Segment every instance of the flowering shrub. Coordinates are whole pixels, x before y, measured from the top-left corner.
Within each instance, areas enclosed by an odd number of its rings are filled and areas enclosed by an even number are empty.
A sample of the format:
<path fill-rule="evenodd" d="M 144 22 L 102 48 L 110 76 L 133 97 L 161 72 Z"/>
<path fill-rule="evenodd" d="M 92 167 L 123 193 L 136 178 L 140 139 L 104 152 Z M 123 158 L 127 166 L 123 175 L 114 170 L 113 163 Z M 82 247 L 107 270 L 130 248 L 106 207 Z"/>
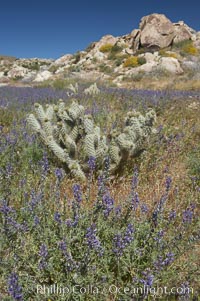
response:
<path fill-rule="evenodd" d="M 109 43 L 102 45 L 99 50 L 99 51 L 104 53 L 109 52 L 110 52 L 113 46 L 113 44 Z"/>
<path fill-rule="evenodd" d="M 125 67 L 137 67 L 139 65 L 138 58 L 139 57 L 134 56 L 130 56 L 130 57 L 126 59 L 123 65 Z"/>
<path fill-rule="evenodd" d="M 192 40 L 186 40 L 175 44 L 173 47 L 179 49 L 180 49 L 180 54 L 184 55 L 183 56 L 188 54 L 191 55 L 196 55 L 198 54 L 198 50 L 194 45 Z"/>

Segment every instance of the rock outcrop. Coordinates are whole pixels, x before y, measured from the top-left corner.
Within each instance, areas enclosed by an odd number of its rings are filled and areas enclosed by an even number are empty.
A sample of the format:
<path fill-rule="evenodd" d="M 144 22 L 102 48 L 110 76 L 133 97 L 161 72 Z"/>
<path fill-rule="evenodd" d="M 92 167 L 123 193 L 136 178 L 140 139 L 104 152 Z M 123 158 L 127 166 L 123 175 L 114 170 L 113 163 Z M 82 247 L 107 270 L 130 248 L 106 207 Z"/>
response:
<path fill-rule="evenodd" d="M 1 82 L 8 80 L 19 80 L 25 82 L 41 82 L 45 80 L 65 77 L 67 73 L 70 76 L 87 80 L 110 80 L 114 82 L 128 76 L 151 73 L 156 74 L 157 70 L 165 70 L 169 73 L 178 75 L 189 70 L 196 70 L 192 61 L 195 57 L 199 62 L 200 46 L 200 32 L 195 31 L 182 21 L 173 24 L 164 14 L 154 14 L 143 17 L 139 25 L 139 29 L 134 29 L 128 34 L 116 37 L 112 35 L 105 35 L 99 41 L 91 43 L 84 51 L 79 51 L 74 54 L 66 54 L 55 60 L 40 59 L 36 58 L 30 59 L 18 59 L 13 57 L 0 56 L 0 78 Z"/>
<path fill-rule="evenodd" d="M 140 26 L 140 43 L 141 47 L 151 48 L 154 47 L 163 48 L 167 47 L 172 44 L 175 34 L 173 23 L 164 15 L 162 14 L 151 14 L 153 15 L 146 16 L 141 19 Z"/>

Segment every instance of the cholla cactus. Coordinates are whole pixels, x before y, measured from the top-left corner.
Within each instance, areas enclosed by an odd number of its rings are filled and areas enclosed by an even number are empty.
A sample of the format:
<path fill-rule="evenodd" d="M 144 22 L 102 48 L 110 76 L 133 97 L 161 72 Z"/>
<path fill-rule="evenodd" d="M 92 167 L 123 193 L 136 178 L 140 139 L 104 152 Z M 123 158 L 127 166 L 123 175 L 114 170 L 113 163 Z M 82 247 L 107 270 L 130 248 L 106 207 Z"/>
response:
<path fill-rule="evenodd" d="M 96 84 L 96 83 L 93 84 L 89 86 L 89 87 L 84 90 L 84 93 L 87 95 L 96 95 L 100 93 L 100 91 Z"/>
<path fill-rule="evenodd" d="M 38 133 L 43 141 L 59 160 L 65 164 L 72 176 L 84 180 L 89 169 L 88 164 L 89 157 L 95 157 L 96 167 L 100 170 L 103 168 L 105 159 L 109 154 L 111 164 L 110 171 L 114 173 L 121 165 L 126 163 L 129 158 L 137 155 L 142 149 L 144 141 L 148 138 L 152 131 L 152 127 L 156 117 L 155 113 L 152 109 L 144 116 L 136 112 L 129 112 L 125 120 L 125 125 L 124 129 L 121 133 L 115 130 L 111 134 L 111 139 L 110 143 L 102 133 L 99 127 L 95 125 L 92 116 L 84 114 L 84 107 L 80 105 L 75 101 L 68 107 L 61 99 L 57 105 L 47 105 L 45 109 L 39 104 L 35 103 L 35 114 L 30 114 L 27 119 L 30 126 L 34 132 Z"/>
<path fill-rule="evenodd" d="M 78 83 L 75 83 L 75 85 L 70 84 L 68 87 L 68 89 L 69 89 L 75 94 L 79 93 L 78 92 L 79 86 L 78 88 Z"/>

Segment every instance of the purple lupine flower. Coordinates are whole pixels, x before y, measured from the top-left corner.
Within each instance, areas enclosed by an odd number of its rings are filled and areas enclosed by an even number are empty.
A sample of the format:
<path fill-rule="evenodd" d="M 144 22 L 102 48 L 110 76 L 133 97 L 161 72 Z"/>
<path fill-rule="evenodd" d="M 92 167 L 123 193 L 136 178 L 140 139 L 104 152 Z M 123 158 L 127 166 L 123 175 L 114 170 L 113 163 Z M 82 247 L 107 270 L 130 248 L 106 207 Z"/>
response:
<path fill-rule="evenodd" d="M 87 229 L 86 234 L 85 236 L 87 240 L 87 244 L 89 248 L 89 249 L 97 251 L 97 252 L 101 257 L 103 254 L 103 249 L 99 240 L 96 234 L 97 232 L 96 225 L 94 224 L 92 224 L 92 226 L 88 228 Z"/>
<path fill-rule="evenodd" d="M 61 224 L 62 222 L 61 218 L 61 214 L 59 212 L 55 212 L 54 216 L 54 220 L 58 223 Z"/>
<path fill-rule="evenodd" d="M 147 213 L 149 210 L 148 206 L 147 205 L 143 203 L 143 204 L 140 205 L 141 212 L 143 213 Z"/>
<path fill-rule="evenodd" d="M 47 265 L 48 250 L 46 245 L 44 244 L 43 244 L 40 246 L 39 255 L 41 257 L 39 263 L 39 267 L 40 269 L 44 269 Z"/>
<path fill-rule="evenodd" d="M 78 204 L 82 201 L 82 194 L 80 185 L 76 184 L 74 184 L 73 187 L 73 194 L 75 199 Z"/>
<path fill-rule="evenodd" d="M 43 198 L 43 194 L 42 192 L 36 193 L 35 189 L 34 191 L 33 189 L 30 194 L 31 197 L 29 203 L 29 209 L 32 213 L 34 210 L 34 209 L 37 205 L 42 199 Z"/>
<path fill-rule="evenodd" d="M 67 248 L 66 242 L 64 240 L 59 242 L 59 246 L 60 250 L 64 253 L 62 254 L 66 254 Z"/>
<path fill-rule="evenodd" d="M 104 163 L 105 168 L 104 166 L 105 172 L 108 172 L 110 168 L 110 158 L 108 157 L 106 157 Z"/>
<path fill-rule="evenodd" d="M 154 275 L 150 273 L 150 270 L 149 270 L 142 272 L 142 274 L 144 278 L 139 280 L 140 282 L 146 286 L 147 286 L 151 287 L 153 283 L 154 279 Z"/>
<path fill-rule="evenodd" d="M 162 229 L 158 231 L 157 234 L 158 235 L 154 238 L 155 242 L 156 240 L 159 244 L 164 236 L 164 231 Z"/>
<path fill-rule="evenodd" d="M 18 275 L 14 272 L 12 273 L 11 273 L 8 279 L 8 291 L 10 295 L 13 299 L 18 301 L 22 301 L 24 300 L 23 298 L 22 289 L 19 283 L 18 279 Z"/>
<path fill-rule="evenodd" d="M 71 253 L 70 254 L 67 250 L 67 245 L 65 241 L 66 240 L 63 240 L 58 243 L 59 248 L 61 251 L 66 261 L 65 264 L 65 268 L 66 266 L 67 271 L 72 271 L 76 266 L 77 268 L 77 265 L 75 261 L 73 259 Z"/>
<path fill-rule="evenodd" d="M 118 218 L 121 214 L 122 209 L 120 205 L 115 208 L 115 213 Z"/>
<path fill-rule="evenodd" d="M 133 240 L 134 239 L 133 235 L 134 231 L 134 228 L 132 224 L 128 224 L 127 228 L 124 235 L 124 241 L 125 245 L 129 245 Z"/>
<path fill-rule="evenodd" d="M 193 210 L 192 210 L 189 208 L 188 208 L 184 211 L 183 212 L 183 220 L 182 218 L 184 224 L 188 223 L 191 223 L 192 222 L 193 214 Z"/>
<path fill-rule="evenodd" d="M 90 172 L 94 172 L 94 171 L 96 167 L 96 158 L 92 156 L 90 156 L 88 161 L 88 165 L 90 170 Z"/>
<path fill-rule="evenodd" d="M 28 230 L 28 226 L 26 222 L 25 221 L 21 224 L 16 221 L 14 217 L 8 216 L 7 219 L 7 224 L 11 225 L 14 229 L 18 231 L 27 232 Z"/>
<path fill-rule="evenodd" d="M 169 221 L 171 221 L 176 218 L 176 211 L 175 210 L 171 210 L 169 214 L 169 218 L 168 216 Z"/>
<path fill-rule="evenodd" d="M 40 222 L 40 220 L 38 216 L 34 216 L 34 225 L 37 226 Z"/>
<path fill-rule="evenodd" d="M 12 207 L 8 206 L 8 202 L 5 200 L 0 201 L 3 203 L 1 207 L 0 208 L 0 212 L 1 212 L 6 216 L 10 213 L 12 212 L 13 214 L 15 211 Z"/>
<path fill-rule="evenodd" d="M 103 205 L 103 209 L 104 217 L 108 217 L 111 211 L 113 210 L 114 206 L 114 199 L 110 197 L 109 193 L 108 193 L 104 195 L 103 194 L 102 201 Z"/>
<path fill-rule="evenodd" d="M 56 168 L 55 170 L 55 174 L 58 181 L 59 183 L 61 181 L 64 176 L 64 172 L 63 169 L 59 168 Z"/>
<path fill-rule="evenodd" d="M 174 260 L 174 253 L 170 252 L 168 254 L 167 252 L 165 259 L 163 256 L 159 255 L 157 259 L 154 263 L 154 266 L 157 271 L 160 271 L 164 268 L 162 267 L 169 266 Z"/>
<path fill-rule="evenodd" d="M 66 220 L 65 224 L 69 227 L 73 227 L 77 226 L 79 220 L 79 216 L 77 215 L 75 215 L 73 220 L 71 219 Z"/>
<path fill-rule="evenodd" d="M 123 253 L 125 246 L 123 238 L 121 234 L 117 234 L 114 236 L 113 243 L 113 251 L 116 256 L 119 257 L 123 255 Z"/>
<path fill-rule="evenodd" d="M 125 248 L 133 241 L 134 237 L 133 238 L 134 229 L 132 224 L 128 224 L 127 228 L 126 229 L 124 234 L 119 234 L 119 233 L 114 236 L 113 243 L 113 250 L 114 254 L 118 257 L 122 256 Z"/>
<path fill-rule="evenodd" d="M 135 210 L 138 208 L 140 201 L 139 196 L 137 192 L 133 191 L 132 195 L 131 206 L 132 209 Z"/>
<path fill-rule="evenodd" d="M 42 178 L 45 178 L 50 169 L 48 160 L 46 151 L 43 155 L 42 160 L 39 162 L 41 167 L 42 167 Z"/>
<path fill-rule="evenodd" d="M 184 296 L 188 296 L 188 298 L 191 292 L 192 294 L 192 288 L 190 288 L 189 283 L 190 282 L 185 282 L 181 284 L 181 288 L 182 288 L 181 292 L 178 294 Z"/>
<path fill-rule="evenodd" d="M 174 260 L 174 253 L 170 252 L 166 254 L 166 257 L 162 263 L 163 266 L 167 266 L 171 264 Z"/>
<path fill-rule="evenodd" d="M 138 175 L 139 177 L 138 168 L 136 167 L 134 167 L 134 170 L 132 180 L 132 188 L 133 192 L 137 187 L 138 183 Z"/>
<path fill-rule="evenodd" d="M 166 191 L 168 192 L 170 190 L 172 181 L 172 178 L 168 176 L 166 179 L 165 183 Z"/>

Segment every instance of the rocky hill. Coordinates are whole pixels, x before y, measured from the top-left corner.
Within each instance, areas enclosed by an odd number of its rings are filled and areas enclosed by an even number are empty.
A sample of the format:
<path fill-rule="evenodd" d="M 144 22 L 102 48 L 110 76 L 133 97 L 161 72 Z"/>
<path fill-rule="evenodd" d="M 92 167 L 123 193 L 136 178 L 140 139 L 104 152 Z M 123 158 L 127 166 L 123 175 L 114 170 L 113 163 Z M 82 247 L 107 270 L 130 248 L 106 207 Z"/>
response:
<path fill-rule="evenodd" d="M 119 86 L 122 85 L 124 80 L 139 80 L 143 77 L 147 77 L 160 76 L 164 74 L 168 76 L 171 74 L 176 75 L 192 74 L 199 79 L 200 71 L 200 32 L 197 32 L 182 21 L 173 24 L 164 14 L 152 14 L 142 18 L 138 29 L 134 29 L 131 33 L 121 36 L 115 37 L 111 35 L 104 36 L 97 42 L 92 42 L 84 51 L 80 51 L 74 54 L 67 54 L 55 60 L 32 58 L 34 59 L 19 59 L 0 56 L 0 84 L 10 83 L 12 80 L 24 83 L 35 83 L 42 82 L 46 80 L 52 80 L 69 76 L 91 80 L 108 80 Z"/>

